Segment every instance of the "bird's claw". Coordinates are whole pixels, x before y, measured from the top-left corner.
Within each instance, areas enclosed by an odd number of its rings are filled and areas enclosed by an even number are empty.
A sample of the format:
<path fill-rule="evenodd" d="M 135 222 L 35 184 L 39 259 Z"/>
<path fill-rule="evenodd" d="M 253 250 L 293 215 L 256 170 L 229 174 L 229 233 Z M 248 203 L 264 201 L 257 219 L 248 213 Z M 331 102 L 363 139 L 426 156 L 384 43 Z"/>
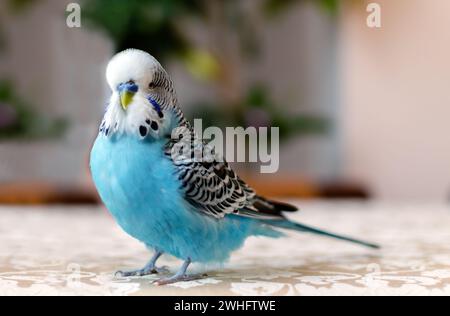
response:
<path fill-rule="evenodd" d="M 170 271 L 165 267 L 151 267 L 149 268 L 145 268 L 136 270 L 128 271 L 124 271 L 120 270 L 115 272 L 114 276 L 117 277 L 123 277 L 142 276 L 154 274 L 168 273 Z"/>
<path fill-rule="evenodd" d="M 162 278 L 153 282 L 154 284 L 159 286 L 163 285 L 174 284 L 172 283 L 191 281 L 201 279 L 207 277 L 207 274 L 204 274 L 188 275 L 185 274 L 180 276 L 178 275 L 173 276 L 168 278 Z"/>
<path fill-rule="evenodd" d="M 154 267 L 152 270 L 152 274 L 165 274 L 170 272 L 170 271 L 167 266 L 162 266 L 164 267 Z"/>

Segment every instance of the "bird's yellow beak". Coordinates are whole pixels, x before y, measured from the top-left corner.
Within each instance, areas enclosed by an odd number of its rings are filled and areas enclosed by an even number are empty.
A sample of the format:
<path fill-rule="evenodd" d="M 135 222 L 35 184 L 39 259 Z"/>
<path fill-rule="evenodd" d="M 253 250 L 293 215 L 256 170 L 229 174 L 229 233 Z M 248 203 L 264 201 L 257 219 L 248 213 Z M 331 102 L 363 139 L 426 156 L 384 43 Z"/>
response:
<path fill-rule="evenodd" d="M 138 86 L 135 83 L 129 82 L 119 85 L 118 89 L 120 98 L 120 102 L 123 109 L 126 110 L 131 103 L 133 99 L 134 96 L 138 90 Z"/>
<path fill-rule="evenodd" d="M 127 109 L 129 105 L 132 101 L 135 93 L 128 91 L 123 91 L 121 92 L 120 93 L 120 99 L 121 105 L 124 110 L 128 110 Z"/>

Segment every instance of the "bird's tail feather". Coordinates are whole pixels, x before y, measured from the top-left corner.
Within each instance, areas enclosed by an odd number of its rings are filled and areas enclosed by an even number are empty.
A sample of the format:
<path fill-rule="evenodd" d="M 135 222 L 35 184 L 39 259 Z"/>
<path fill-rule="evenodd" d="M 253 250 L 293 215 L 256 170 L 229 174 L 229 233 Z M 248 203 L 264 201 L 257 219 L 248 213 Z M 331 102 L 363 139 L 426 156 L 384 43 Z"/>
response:
<path fill-rule="evenodd" d="M 371 248 L 379 250 L 380 246 L 372 243 L 352 238 L 345 236 L 340 235 L 325 231 L 312 227 L 299 223 L 291 221 L 286 219 L 287 220 L 277 220 L 265 221 L 270 225 L 281 228 L 289 229 L 302 232 L 307 232 L 329 237 L 357 244 Z"/>

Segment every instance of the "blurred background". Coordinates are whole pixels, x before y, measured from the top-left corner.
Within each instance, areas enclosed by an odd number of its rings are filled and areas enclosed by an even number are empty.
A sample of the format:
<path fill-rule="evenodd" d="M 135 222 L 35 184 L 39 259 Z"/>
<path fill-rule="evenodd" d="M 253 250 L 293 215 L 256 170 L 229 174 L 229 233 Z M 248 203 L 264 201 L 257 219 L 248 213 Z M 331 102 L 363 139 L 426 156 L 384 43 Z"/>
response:
<path fill-rule="evenodd" d="M 190 118 L 202 117 L 205 125 L 232 126 L 279 126 L 281 135 L 280 171 L 275 174 L 261 175 L 257 164 L 237 165 L 241 176 L 262 193 L 267 195 L 307 198 L 370 198 L 387 200 L 444 201 L 450 196 L 450 123 L 450 60 L 450 2 L 446 0 L 416 0 L 376 1 L 381 7 L 381 28 L 367 27 L 367 4 L 375 1 L 349 0 L 165 0 L 103 0 L 79 1 L 81 9 L 81 27 L 68 27 L 66 23 L 68 0 L 0 0 L 0 203 L 98 203 L 88 170 L 88 156 L 109 95 L 104 76 L 106 64 L 115 52 L 131 47 L 146 50 L 160 60 L 174 79 L 181 106 Z"/>

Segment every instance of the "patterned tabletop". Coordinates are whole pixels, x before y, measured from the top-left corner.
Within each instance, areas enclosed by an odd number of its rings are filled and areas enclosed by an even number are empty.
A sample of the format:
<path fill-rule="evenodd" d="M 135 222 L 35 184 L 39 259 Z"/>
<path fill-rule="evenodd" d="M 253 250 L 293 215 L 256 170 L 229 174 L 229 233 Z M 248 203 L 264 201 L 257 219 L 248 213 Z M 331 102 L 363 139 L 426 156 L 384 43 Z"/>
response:
<path fill-rule="evenodd" d="M 384 249 L 377 251 L 363 248 L 342 242 L 305 234 L 289 233 L 289 237 L 280 239 L 252 238 L 223 266 L 208 266 L 194 265 L 191 272 L 208 272 L 208 276 L 201 280 L 162 286 L 151 284 L 157 276 L 115 278 L 113 274 L 115 270 L 141 267 L 150 256 L 143 245 L 124 234 L 116 225 L 105 209 L 88 207 L 0 207 L 0 295 L 255 295 L 450 295 L 450 206 L 435 204 L 397 205 L 380 203 L 307 201 L 295 203 L 303 209 L 292 217 L 313 225 L 380 243 Z M 161 261 L 174 272 L 181 262 L 165 256 Z"/>

